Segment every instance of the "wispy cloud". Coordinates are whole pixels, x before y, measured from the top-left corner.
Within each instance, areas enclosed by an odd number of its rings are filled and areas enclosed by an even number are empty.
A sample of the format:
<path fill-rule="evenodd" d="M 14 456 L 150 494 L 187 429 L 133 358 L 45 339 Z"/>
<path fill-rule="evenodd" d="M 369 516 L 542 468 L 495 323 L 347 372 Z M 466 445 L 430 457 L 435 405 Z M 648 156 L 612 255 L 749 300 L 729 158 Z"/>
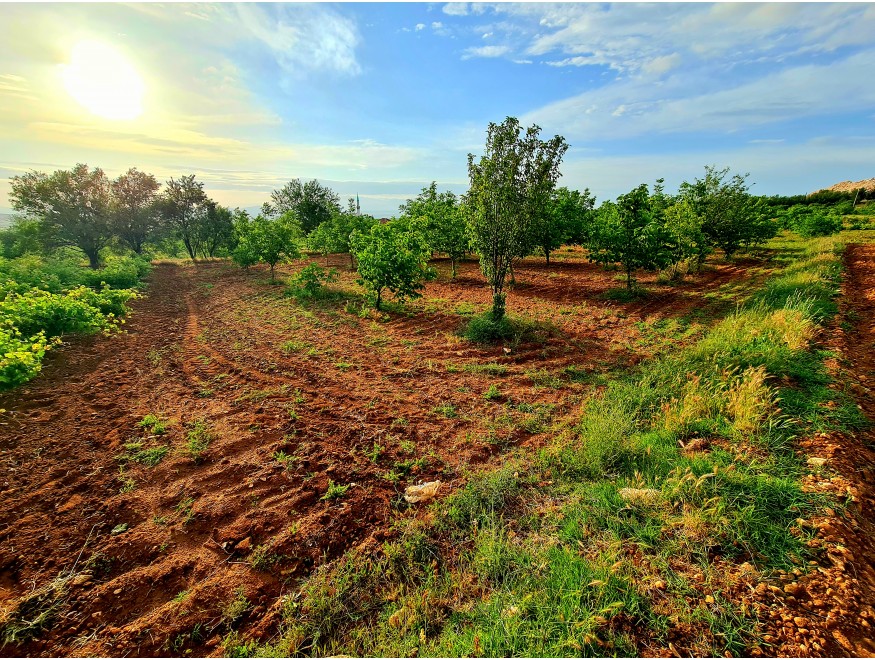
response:
<path fill-rule="evenodd" d="M 510 48 L 507 46 L 483 46 L 481 47 L 471 47 L 464 50 L 462 57 L 463 60 L 474 58 L 495 58 L 503 56 L 510 52 Z"/>
<path fill-rule="evenodd" d="M 452 2 L 444 5 L 442 9 L 443 13 L 453 16 L 464 16 L 468 14 L 468 3 L 464 2 Z"/>
<path fill-rule="evenodd" d="M 248 3 L 242 3 L 234 6 L 242 27 L 269 48 L 278 63 L 287 74 L 297 77 L 312 71 L 327 71 L 354 75 L 362 72 L 354 51 L 361 41 L 355 22 L 324 6 L 291 4 L 259 5 Z"/>

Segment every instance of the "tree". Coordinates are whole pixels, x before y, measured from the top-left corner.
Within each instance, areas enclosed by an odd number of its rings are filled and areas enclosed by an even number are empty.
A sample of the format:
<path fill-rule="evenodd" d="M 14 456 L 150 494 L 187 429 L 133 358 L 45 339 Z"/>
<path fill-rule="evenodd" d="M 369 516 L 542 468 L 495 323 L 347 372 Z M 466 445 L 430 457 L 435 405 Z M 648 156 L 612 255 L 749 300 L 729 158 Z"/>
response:
<path fill-rule="evenodd" d="M 207 213 L 209 200 L 204 190 L 204 183 L 195 181 L 195 175 L 182 176 L 177 180 L 172 178 L 168 181 L 159 205 L 165 224 L 181 238 L 191 259 L 194 261 L 199 250 L 199 229 L 203 216 Z"/>
<path fill-rule="evenodd" d="M 298 179 L 293 179 L 280 189 L 275 191 L 271 195 L 271 203 L 262 208 L 265 215 L 277 216 L 293 210 L 299 220 L 303 231 L 307 235 L 320 224 L 330 219 L 333 214 L 341 211 L 339 195 L 327 187 L 321 185 L 316 179 L 303 183 Z"/>
<path fill-rule="evenodd" d="M 423 189 L 416 198 L 407 200 L 399 209 L 403 218 L 422 218 L 425 222 L 425 234 L 432 251 L 444 253 L 451 259 L 452 278 L 456 278 L 456 263 L 465 256 L 470 246 L 466 220 L 461 210 L 458 197 L 451 191 L 438 193 L 435 181 Z"/>
<path fill-rule="evenodd" d="M 300 257 L 298 242 L 301 237 L 300 225 L 294 213 L 288 212 L 276 218 L 269 218 L 259 215 L 250 220 L 246 214 L 238 215 L 235 225 L 239 243 L 233 253 L 234 261 L 245 267 L 260 262 L 270 265 L 271 283 L 275 282 L 275 266 L 282 261 Z"/>
<path fill-rule="evenodd" d="M 685 261 L 692 266 L 692 270 L 698 274 L 707 255 L 713 250 L 703 228 L 703 220 L 695 211 L 692 205 L 685 199 L 681 199 L 665 207 L 664 213 L 664 226 L 670 237 L 674 249 L 673 263 L 678 264 Z"/>
<path fill-rule="evenodd" d="M 50 175 L 35 171 L 12 178 L 12 189 L 10 200 L 14 209 L 38 219 L 45 227 L 45 234 L 50 235 L 60 244 L 79 248 L 87 255 L 91 268 L 99 268 L 99 251 L 108 244 L 113 236 L 110 214 L 111 186 L 109 180 L 100 168 L 89 169 L 86 164 L 78 164 L 71 170 L 58 170 Z"/>
<path fill-rule="evenodd" d="M 154 176 L 132 168 L 111 182 L 112 196 L 112 227 L 117 237 L 137 254 L 142 254 L 144 244 L 159 224 L 159 217 L 156 202 L 160 185 Z"/>
<path fill-rule="evenodd" d="M 504 315 L 505 299 L 503 291 L 506 276 L 514 261 L 529 253 L 532 222 L 544 211 L 559 175 L 559 165 L 568 146 L 563 138 L 558 135 L 546 142 L 539 139 L 540 127 L 533 125 L 520 135 L 522 129 L 517 118 L 509 117 L 501 124 L 489 123 L 485 153 L 476 164 L 474 154 L 468 154 L 470 188 L 465 200 L 473 245 L 480 257 L 481 268 L 491 287 L 493 296 L 492 318 L 498 323 Z"/>
<path fill-rule="evenodd" d="M 311 232 L 307 238 L 310 249 L 317 251 L 324 255 L 340 253 L 350 253 L 350 269 L 355 268 L 354 255 L 351 246 L 350 239 L 352 234 L 357 231 L 361 233 L 367 232 L 377 221 L 370 215 L 359 215 L 352 211 L 333 213 L 330 219 L 322 223 Z"/>
<path fill-rule="evenodd" d="M 201 214 L 196 228 L 197 244 L 203 257 L 214 257 L 221 248 L 233 249 L 234 235 L 233 214 L 229 208 L 208 201 L 206 208 L 206 212 Z"/>
<path fill-rule="evenodd" d="M 596 221 L 587 245 L 592 261 L 604 264 L 619 263 L 626 273 L 627 289 L 631 291 L 634 281 L 633 274 L 637 269 L 656 270 L 671 264 L 673 258 L 669 235 L 661 222 L 658 205 L 652 204 L 647 184 L 642 184 L 629 192 L 618 197 L 616 203 L 604 202 L 596 215 Z"/>
<path fill-rule="evenodd" d="M 549 202 L 544 211 L 536 216 L 532 226 L 531 243 L 533 247 L 544 255 L 548 265 L 551 252 L 568 243 L 582 243 L 591 223 L 595 199 L 587 188 L 583 193 L 563 187 L 557 189 L 551 194 Z"/>
<path fill-rule="evenodd" d="M 736 174 L 728 179 L 729 167 L 719 170 L 707 165 L 704 179 L 696 179 L 693 183 L 683 182 L 679 188 L 679 196 L 688 201 L 703 220 L 703 230 L 711 244 L 722 249 L 728 259 L 741 248 L 764 242 L 776 234 L 777 226 L 770 218 L 764 201 L 749 194 L 746 180 L 749 175 Z"/>
<path fill-rule="evenodd" d="M 419 297 L 425 280 L 433 276 L 427 264 L 431 252 L 425 234 L 425 223 L 419 219 L 408 220 L 399 219 L 383 224 L 374 224 L 369 231 L 352 233 L 352 248 L 358 261 L 359 283 L 375 295 L 375 307 L 380 310 L 383 290 L 388 290 L 399 300 Z"/>

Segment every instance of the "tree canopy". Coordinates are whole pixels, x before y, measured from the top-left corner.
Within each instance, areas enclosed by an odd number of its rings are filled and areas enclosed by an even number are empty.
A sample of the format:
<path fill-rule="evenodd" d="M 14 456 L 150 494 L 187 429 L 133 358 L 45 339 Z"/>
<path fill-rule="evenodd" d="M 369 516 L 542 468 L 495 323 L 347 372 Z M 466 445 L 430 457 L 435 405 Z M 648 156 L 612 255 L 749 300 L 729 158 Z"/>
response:
<path fill-rule="evenodd" d="M 320 184 L 316 179 L 306 182 L 296 178 L 290 181 L 280 189 L 271 193 L 271 202 L 265 205 L 264 214 L 275 217 L 291 211 L 295 213 L 300 223 L 303 233 L 308 234 L 322 223 L 330 219 L 333 214 L 341 211 L 339 195 L 329 188 Z"/>
<path fill-rule="evenodd" d="M 71 170 L 58 170 L 50 175 L 35 171 L 12 178 L 11 202 L 14 209 L 40 220 L 54 240 L 61 244 L 77 247 L 85 253 L 92 268 L 98 268 L 100 260 L 100 250 L 109 243 L 113 236 L 111 217 L 111 203 L 112 191 L 110 181 L 101 168 L 89 169 L 86 164 L 78 164 Z"/>

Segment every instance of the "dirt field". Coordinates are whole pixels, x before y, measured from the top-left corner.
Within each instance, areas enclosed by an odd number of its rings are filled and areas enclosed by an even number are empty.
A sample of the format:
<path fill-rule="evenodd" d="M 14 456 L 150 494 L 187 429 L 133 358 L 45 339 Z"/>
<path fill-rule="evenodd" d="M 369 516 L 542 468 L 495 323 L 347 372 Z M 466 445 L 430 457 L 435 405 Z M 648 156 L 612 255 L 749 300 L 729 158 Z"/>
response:
<path fill-rule="evenodd" d="M 457 281 L 448 281 L 448 262 L 437 262 L 442 277 L 428 284 L 423 300 L 381 314 L 362 312 L 346 257 L 331 258 L 341 274 L 332 299 L 301 304 L 283 295 L 283 285 L 268 285 L 264 271 L 244 272 L 227 263 L 156 265 L 145 298 L 136 301 L 124 335 L 71 342 L 50 357 L 40 378 L 0 399 L 0 498 L 0 612 L 31 593 L 36 612 L 54 603 L 49 626 L 32 642 L 3 648 L 6 655 L 219 655 L 229 605 L 240 592 L 255 606 L 240 625 L 247 633 L 271 633 L 277 621 L 276 598 L 316 566 L 355 546 L 391 538 L 393 517 L 405 507 L 401 494 L 409 484 L 440 478 L 450 491 L 464 482 L 469 471 L 498 463 L 507 447 L 543 443 L 550 420 L 573 414 L 578 402 L 603 374 L 635 363 L 668 346 L 693 339 L 712 317 L 769 272 L 768 261 L 713 265 L 678 287 L 641 279 L 653 294 L 642 301 L 623 303 L 605 299 L 605 292 L 622 284 L 572 250 L 564 250 L 549 267 L 534 258 L 517 270 L 518 285 L 508 295 L 508 311 L 540 322 L 539 340 L 476 348 L 455 334 L 470 314 L 485 309 L 491 297 L 475 262 L 462 263 Z M 848 295 L 859 315 L 856 329 L 843 338 L 861 388 L 874 379 L 875 311 L 872 246 L 850 252 Z M 163 451 L 167 452 L 154 468 L 132 457 L 141 450 Z M 170 422 L 162 435 L 138 424 L 149 414 Z M 856 467 L 875 464 L 860 442 Z M 872 568 L 847 588 L 859 595 Z M 335 498 L 325 497 L 339 485 L 349 487 Z M 849 648 L 868 648 L 855 638 Z M 492 384 L 499 394 L 483 397 Z"/>

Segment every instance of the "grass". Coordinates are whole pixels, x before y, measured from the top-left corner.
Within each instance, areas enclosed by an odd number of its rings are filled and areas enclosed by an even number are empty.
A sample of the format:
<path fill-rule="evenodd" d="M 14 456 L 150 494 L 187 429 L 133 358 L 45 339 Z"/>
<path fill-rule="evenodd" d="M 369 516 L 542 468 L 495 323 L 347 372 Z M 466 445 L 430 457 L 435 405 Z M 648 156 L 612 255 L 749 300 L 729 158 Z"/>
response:
<path fill-rule="evenodd" d="M 835 502 L 802 489 L 801 478 L 810 471 L 794 450 L 796 439 L 823 428 L 857 430 L 867 423 L 855 406 L 831 385 L 823 360 L 829 356 L 811 345 L 817 327 L 834 309 L 840 266 L 836 241 L 800 241 L 800 254 L 737 309 L 709 329 L 695 342 L 639 365 L 634 371 L 608 377 L 583 401 L 575 420 L 553 420 L 551 441 L 536 453 L 509 452 L 498 469 L 469 476 L 466 485 L 433 504 L 426 517 L 399 517 L 394 538 L 375 552 L 353 551 L 315 571 L 298 592 L 283 598 L 281 629 L 270 645 L 234 649 L 249 655 L 455 656 L 633 656 L 645 649 L 663 647 L 685 656 L 747 655 L 756 647 L 765 653 L 757 611 L 741 603 L 736 595 L 742 570 L 767 583 L 778 570 L 806 567 L 811 529 L 798 523 Z M 542 431 L 551 420 L 554 410 L 528 403 L 506 404 L 495 425 L 525 422 Z M 683 451 L 696 437 L 708 441 L 702 450 Z M 686 329 L 666 327 L 666 335 L 683 334 Z"/>
<path fill-rule="evenodd" d="M 117 460 L 121 461 L 123 465 L 128 462 L 137 462 L 150 467 L 154 467 L 162 461 L 169 451 L 169 447 L 165 446 L 160 446 L 144 448 L 141 440 L 129 442 L 124 445 L 125 452 L 117 456 Z"/>
<path fill-rule="evenodd" d="M 194 463 L 199 463 L 203 461 L 204 455 L 214 437 L 205 420 L 196 420 L 190 424 L 186 437 L 185 453 Z"/>

